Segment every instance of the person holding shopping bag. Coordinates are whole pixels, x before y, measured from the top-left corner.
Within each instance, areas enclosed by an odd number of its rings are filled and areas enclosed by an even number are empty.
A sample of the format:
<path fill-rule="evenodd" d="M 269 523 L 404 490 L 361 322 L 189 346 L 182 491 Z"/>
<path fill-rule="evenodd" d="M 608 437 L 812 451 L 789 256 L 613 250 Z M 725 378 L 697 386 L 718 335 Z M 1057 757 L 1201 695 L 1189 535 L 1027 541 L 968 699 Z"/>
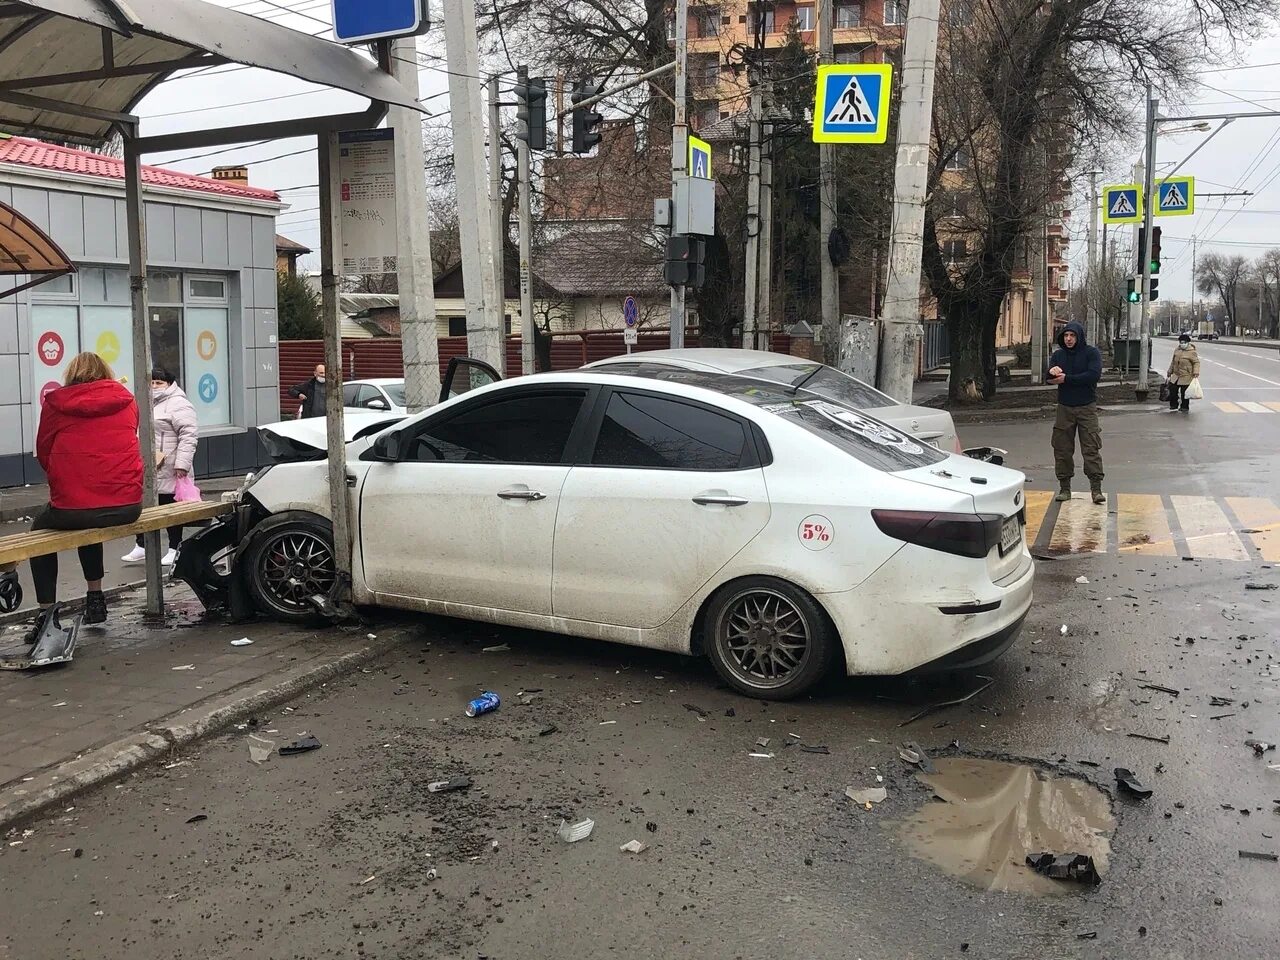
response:
<path fill-rule="evenodd" d="M 1179 338 L 1179 344 L 1173 353 L 1167 376 L 1169 409 L 1174 412 L 1180 408 L 1182 412 L 1189 412 L 1189 399 L 1199 399 L 1203 396 L 1198 389 L 1191 389 L 1193 384 L 1199 379 L 1201 365 L 1196 348 L 1189 334 L 1183 333 Z"/>
<path fill-rule="evenodd" d="M 195 409 L 170 372 L 158 364 L 151 373 L 156 466 L 156 480 L 159 504 L 163 506 L 188 497 L 192 482 L 193 464 L 199 437 L 198 421 Z M 182 540 L 183 527 L 168 528 L 168 550 L 161 563 L 171 567 L 176 561 L 178 547 Z M 143 539 L 140 535 L 135 548 L 121 559 L 127 564 L 142 564 L 147 559 Z"/>

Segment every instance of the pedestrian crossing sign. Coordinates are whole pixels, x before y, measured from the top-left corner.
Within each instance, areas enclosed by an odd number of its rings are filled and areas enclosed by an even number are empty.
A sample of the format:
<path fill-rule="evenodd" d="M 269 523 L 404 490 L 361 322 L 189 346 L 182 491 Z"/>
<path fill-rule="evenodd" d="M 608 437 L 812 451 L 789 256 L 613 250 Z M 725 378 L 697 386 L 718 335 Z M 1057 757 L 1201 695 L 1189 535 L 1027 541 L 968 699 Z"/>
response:
<path fill-rule="evenodd" d="M 1108 224 L 1134 224 L 1143 221 L 1142 188 L 1140 184 L 1125 184 L 1103 187 L 1103 221 Z"/>
<path fill-rule="evenodd" d="M 1194 214 L 1194 176 L 1170 178 L 1159 182 L 1157 186 L 1158 200 L 1154 212 L 1154 216 L 1179 216 Z"/>
<path fill-rule="evenodd" d="M 818 66 L 813 129 L 813 140 L 818 143 L 881 144 L 887 142 L 892 71 L 892 64 L 857 64 L 828 64 Z"/>
<path fill-rule="evenodd" d="M 713 179 L 712 174 L 711 160 L 712 152 L 709 144 L 693 136 L 688 136 L 689 148 L 688 168 L 691 176 L 702 179 Z"/>

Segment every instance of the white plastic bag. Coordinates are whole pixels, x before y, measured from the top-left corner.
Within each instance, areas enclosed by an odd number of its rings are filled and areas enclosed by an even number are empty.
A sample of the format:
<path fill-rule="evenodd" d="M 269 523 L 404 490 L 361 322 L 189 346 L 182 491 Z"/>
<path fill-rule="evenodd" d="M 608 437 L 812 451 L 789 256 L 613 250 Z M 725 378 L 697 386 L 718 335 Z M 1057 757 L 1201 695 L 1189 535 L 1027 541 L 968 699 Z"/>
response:
<path fill-rule="evenodd" d="M 1188 400 L 1204 400 L 1204 395 L 1199 378 L 1195 377 L 1188 387 L 1185 395 Z"/>

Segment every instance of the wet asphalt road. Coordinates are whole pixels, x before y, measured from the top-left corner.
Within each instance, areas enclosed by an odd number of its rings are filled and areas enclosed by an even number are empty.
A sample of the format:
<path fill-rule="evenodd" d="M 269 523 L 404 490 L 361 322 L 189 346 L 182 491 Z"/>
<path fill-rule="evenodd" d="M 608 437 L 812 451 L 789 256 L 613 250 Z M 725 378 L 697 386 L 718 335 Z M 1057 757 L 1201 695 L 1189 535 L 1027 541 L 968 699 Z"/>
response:
<path fill-rule="evenodd" d="M 971 701 L 899 728 L 924 703 L 972 691 L 972 676 L 932 684 L 882 680 L 839 681 L 806 702 L 768 706 L 724 690 L 705 665 L 678 657 L 538 634 L 426 619 L 418 642 L 361 674 L 296 701 L 293 710 L 259 718 L 258 732 L 278 742 L 312 731 L 325 745 L 318 752 L 251 765 L 244 730 L 80 800 L 0 846 L 0 958 L 425 957 L 725 957 L 1254 958 L 1274 955 L 1280 924 L 1276 911 L 1280 865 L 1238 858 L 1238 850 L 1280 852 L 1280 753 L 1256 758 L 1243 741 L 1280 739 L 1277 593 L 1244 590 L 1245 581 L 1280 581 L 1280 572 L 1263 563 L 1117 555 L 1114 551 L 1041 563 L 1033 618 L 1018 645 L 987 673 L 997 682 Z M 1156 791 L 1149 801 L 1116 800 L 1110 871 L 1097 889 L 1048 898 L 981 891 L 909 855 L 892 826 L 930 798 L 897 750 L 908 738 L 935 752 L 1027 759 L 1053 775 L 1079 774 L 1112 791 L 1112 767 L 1129 766 Z M 1106 417 L 1109 490 L 1276 497 L 1280 417 L 1227 415 L 1204 403 L 1189 416 L 1115 412 Z M 999 443 L 1042 489 L 1051 473 L 1046 423 L 970 425 L 965 441 Z M 506 701 L 498 713 L 467 720 L 460 706 L 480 688 L 498 689 Z M 555 837 L 558 822 L 585 817 L 597 821 L 592 838 L 570 847 Z M 889 799 L 868 812 L 843 797 L 848 786 L 885 786 Z M 467 792 L 429 794 L 427 783 L 464 774 L 476 782 Z M 632 838 L 651 844 L 639 857 L 617 850 Z M 1009 819 L 991 826 L 993 837 L 1020 829 Z M 1169 736 L 1167 746 L 1130 735 Z"/>

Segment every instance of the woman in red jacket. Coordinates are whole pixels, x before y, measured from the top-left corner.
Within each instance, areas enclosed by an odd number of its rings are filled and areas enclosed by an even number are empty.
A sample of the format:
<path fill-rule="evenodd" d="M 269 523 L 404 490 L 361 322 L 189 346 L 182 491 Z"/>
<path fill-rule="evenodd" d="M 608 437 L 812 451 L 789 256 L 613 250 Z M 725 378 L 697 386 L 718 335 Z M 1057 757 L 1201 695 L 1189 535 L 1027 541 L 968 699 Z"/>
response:
<path fill-rule="evenodd" d="M 82 353 L 72 360 L 65 374 L 64 386 L 45 395 L 36 444 L 36 457 L 49 478 L 50 503 L 34 520 L 31 530 L 79 530 L 130 524 L 139 518 L 143 493 L 143 466 L 140 454 L 138 409 L 133 395 L 117 381 L 106 362 L 95 353 Z M 102 587 L 104 573 L 102 544 L 79 547 L 79 558 L 87 586 L 83 623 L 100 624 L 108 618 Z M 32 636 L 38 638 L 57 600 L 58 556 L 52 554 L 31 559 L 32 574 L 41 613 Z"/>

